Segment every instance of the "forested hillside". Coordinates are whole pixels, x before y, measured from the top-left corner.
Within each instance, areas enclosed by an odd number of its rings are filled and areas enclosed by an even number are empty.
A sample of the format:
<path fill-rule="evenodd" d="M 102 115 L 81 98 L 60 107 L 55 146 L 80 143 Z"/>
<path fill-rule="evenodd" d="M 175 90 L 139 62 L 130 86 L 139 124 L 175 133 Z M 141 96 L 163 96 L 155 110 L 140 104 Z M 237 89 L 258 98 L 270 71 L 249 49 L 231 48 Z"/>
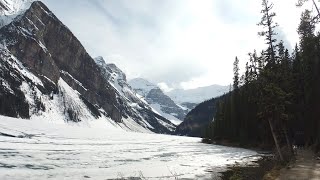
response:
<path fill-rule="evenodd" d="M 246 65 L 245 73 L 241 76 L 239 73 L 239 61 L 236 57 L 234 64 L 234 74 L 233 91 L 216 101 L 215 121 L 208 126 L 206 130 L 205 137 L 213 140 L 227 140 L 244 145 L 271 147 L 276 147 L 280 159 L 285 160 L 292 143 L 315 147 L 319 151 L 320 135 L 320 123 L 319 119 L 320 105 L 320 74 L 319 70 L 320 66 L 320 33 L 316 31 L 316 26 L 318 22 L 319 16 L 314 17 L 310 10 L 305 10 L 301 15 L 301 21 L 297 30 L 300 40 L 291 54 L 281 39 L 276 39 L 276 27 L 278 26 L 274 20 L 275 14 L 272 8 L 274 5 L 267 0 L 262 0 L 262 19 L 259 24 L 264 30 L 258 34 L 264 38 L 268 48 L 260 52 L 253 51 L 249 56 L 249 60 Z"/>
<path fill-rule="evenodd" d="M 200 137 L 204 134 L 205 128 L 209 124 L 213 121 L 213 119 L 215 108 L 216 103 L 215 103 L 217 98 L 213 98 L 213 99 L 205 101 L 201 103 L 189 112 L 182 123 L 178 126 L 177 127 L 175 131 L 175 134 L 179 135 L 183 135 L 195 137 Z"/>

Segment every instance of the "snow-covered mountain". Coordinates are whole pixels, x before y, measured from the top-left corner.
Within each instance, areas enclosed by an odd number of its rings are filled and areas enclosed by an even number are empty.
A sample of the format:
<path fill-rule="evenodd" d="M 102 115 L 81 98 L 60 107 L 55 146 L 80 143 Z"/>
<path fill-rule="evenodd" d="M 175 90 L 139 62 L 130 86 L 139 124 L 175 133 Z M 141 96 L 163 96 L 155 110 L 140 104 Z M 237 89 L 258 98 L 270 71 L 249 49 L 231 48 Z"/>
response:
<path fill-rule="evenodd" d="M 5 19 L 6 23 L 0 29 L 0 114 L 14 117 L 62 122 L 79 122 L 83 124 L 90 124 L 90 122 L 99 120 L 130 131 L 165 133 L 170 133 L 175 129 L 175 125 L 165 118 L 153 111 L 151 107 L 132 91 L 126 82 L 125 75 L 113 64 L 108 65 L 102 64 L 102 60 L 91 58 L 79 41 L 65 25 L 40 1 L 36 1 L 29 5 L 30 1 L 18 0 L 0 0 L 0 5 L 2 12 L 0 19 Z M 12 19 L 7 18 L 10 14 L 16 17 Z"/>
<path fill-rule="evenodd" d="M 228 86 L 212 85 L 210 86 L 197 88 L 195 89 L 183 90 L 185 89 L 176 89 L 169 92 L 167 92 L 167 95 L 176 102 L 180 104 L 184 104 L 193 103 L 198 104 L 206 100 L 223 95 L 225 93 L 227 93 L 230 89 L 230 87 Z"/>
<path fill-rule="evenodd" d="M 144 116 L 139 118 L 143 119 L 143 117 L 144 117 L 153 118 L 151 117 L 147 117 L 150 116 L 147 112 L 151 113 L 154 117 L 155 115 L 156 114 L 161 116 L 163 115 L 151 107 L 146 101 L 143 96 L 142 96 L 135 92 L 135 91 L 127 82 L 125 73 L 114 64 L 106 64 L 105 60 L 101 57 L 98 57 L 94 59 L 96 63 L 99 67 L 101 71 L 104 76 L 105 80 L 109 82 L 116 91 L 119 99 L 120 98 L 123 102 L 126 102 L 127 109 L 131 111 L 132 114 L 135 114 L 139 116 Z M 177 124 L 174 118 L 163 116 L 165 118 L 170 121 L 174 124 Z M 173 130 L 175 127 L 169 124 L 166 124 L 168 128 Z M 157 121 L 161 121 L 161 125 L 166 123 L 162 121 L 164 120 L 158 118 Z"/>
<path fill-rule="evenodd" d="M 129 83 L 134 90 L 140 95 L 144 97 L 147 97 L 148 93 L 153 89 L 155 89 L 159 88 L 158 86 L 152 83 L 145 79 L 141 78 L 136 78 L 131 80 L 130 79 Z"/>
<path fill-rule="evenodd" d="M 140 95 L 145 98 L 145 100 L 149 103 L 151 107 L 164 117 L 170 120 L 175 124 L 180 124 L 183 120 L 185 116 L 187 113 L 187 108 L 178 105 L 168 96 L 156 85 L 153 84 L 146 80 L 141 78 L 136 78 L 138 79 L 133 79 L 129 81 L 129 83 L 134 90 Z"/>
<path fill-rule="evenodd" d="M 176 89 L 169 92 L 164 92 L 156 85 L 143 78 L 137 78 L 129 81 L 130 86 L 140 95 L 144 97 L 149 104 L 161 114 L 171 120 L 173 116 L 181 120 L 183 120 L 187 113 L 196 107 L 200 103 L 207 100 L 220 96 L 229 91 L 229 86 L 225 86 L 215 85 L 193 89 L 188 90 L 180 89 Z"/>

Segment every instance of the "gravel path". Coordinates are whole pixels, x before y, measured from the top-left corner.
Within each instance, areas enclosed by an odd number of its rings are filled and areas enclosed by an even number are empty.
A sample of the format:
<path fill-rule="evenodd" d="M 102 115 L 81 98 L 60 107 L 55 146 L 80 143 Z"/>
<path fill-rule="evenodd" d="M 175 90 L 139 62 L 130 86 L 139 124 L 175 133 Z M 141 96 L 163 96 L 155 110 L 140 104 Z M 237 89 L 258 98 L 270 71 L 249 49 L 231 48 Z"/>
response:
<path fill-rule="evenodd" d="M 307 150 L 298 150 L 297 154 L 298 153 L 296 162 L 289 168 L 283 169 L 280 172 L 280 176 L 276 179 L 279 180 L 320 180 L 320 160 L 316 160 L 314 153 L 311 152 L 313 151 Z"/>

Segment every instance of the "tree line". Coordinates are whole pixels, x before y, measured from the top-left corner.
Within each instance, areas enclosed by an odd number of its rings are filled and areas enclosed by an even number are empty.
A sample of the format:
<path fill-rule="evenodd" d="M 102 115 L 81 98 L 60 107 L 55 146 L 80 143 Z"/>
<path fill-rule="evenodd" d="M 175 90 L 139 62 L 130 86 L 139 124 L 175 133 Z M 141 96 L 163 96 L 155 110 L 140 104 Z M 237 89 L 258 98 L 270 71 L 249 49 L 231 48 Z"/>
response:
<path fill-rule="evenodd" d="M 221 97 L 216 102 L 216 107 L 214 121 L 208 125 L 204 134 L 204 138 L 214 140 L 226 140 L 238 143 L 241 145 L 258 146 L 276 149 L 279 159 L 283 161 L 287 160 L 293 154 L 292 147 L 292 143 L 310 146 L 314 146 L 318 151 L 320 148 L 320 122 L 319 118 L 320 106 L 320 33 L 315 31 L 318 16 L 314 17 L 310 10 L 305 10 L 301 15 L 300 23 L 297 31 L 299 35 L 300 41 L 295 47 L 292 53 L 286 48 L 283 41 L 276 38 L 276 28 L 278 25 L 274 21 L 275 14 L 272 10 L 274 5 L 267 0 L 262 0 L 262 17 L 261 21 L 258 25 L 263 27 L 263 31 L 259 32 L 259 36 L 264 37 L 268 47 L 261 52 L 254 51 L 249 54 L 249 60 L 246 64 L 245 73 L 240 76 L 239 71 L 239 60 L 236 56 L 233 66 L 234 73 L 233 90 Z M 300 6 L 305 0 L 299 2 Z"/>

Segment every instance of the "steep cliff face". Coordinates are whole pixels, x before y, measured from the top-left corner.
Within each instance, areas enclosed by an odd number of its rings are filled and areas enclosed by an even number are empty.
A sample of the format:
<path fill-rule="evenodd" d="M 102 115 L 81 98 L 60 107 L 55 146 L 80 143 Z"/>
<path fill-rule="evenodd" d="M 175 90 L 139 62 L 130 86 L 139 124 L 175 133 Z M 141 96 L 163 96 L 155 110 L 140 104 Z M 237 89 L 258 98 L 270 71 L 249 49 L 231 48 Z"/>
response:
<path fill-rule="evenodd" d="M 10 52 L 35 74 L 41 78 L 41 76 L 45 77 L 57 84 L 60 77 L 61 77 L 84 96 L 91 104 L 98 104 L 110 114 L 111 118 L 119 122 L 121 121 L 121 113 L 116 100 L 114 91 L 110 88 L 109 84 L 104 81 L 93 59 L 88 54 L 82 45 L 66 26 L 64 26 L 46 6 L 41 2 L 38 1 L 33 3 L 29 9 L 22 15 L 17 17 L 12 23 L 4 27 L 0 30 L 1 38 L 5 42 L 7 47 Z M 81 82 L 82 86 L 77 86 L 78 83 L 71 83 L 75 80 Z"/>
<path fill-rule="evenodd" d="M 102 117 L 109 117 L 120 125 L 128 129 L 132 129 L 132 124 L 139 129 L 138 126 L 154 132 L 169 133 L 176 127 L 162 117 L 159 117 L 151 112 L 146 113 L 148 116 L 132 113 L 126 99 L 122 98 L 114 87 L 109 82 L 106 78 L 105 74 L 93 58 L 91 58 L 79 41 L 72 33 L 42 2 L 36 1 L 31 4 L 30 8 L 17 15 L 13 21 L 0 29 L 0 37 L 1 45 L 0 50 L 1 64 L 0 68 L 1 86 L 6 88 L 1 89 L 0 94 L 1 102 L 0 113 L 11 116 L 16 116 L 27 118 L 42 112 L 48 113 L 54 104 L 50 101 L 59 99 L 60 105 L 64 108 L 60 108 L 61 114 L 67 116 L 66 120 L 81 121 L 89 117 L 87 110 L 91 111 L 90 116 L 97 118 Z M 6 114 L 8 108 L 13 112 Z M 148 120 L 149 123 L 140 123 Z M 12 96 L 6 96 L 9 92 Z M 18 104 L 25 108 L 19 108 Z M 157 120 L 162 119 L 161 123 Z"/>

